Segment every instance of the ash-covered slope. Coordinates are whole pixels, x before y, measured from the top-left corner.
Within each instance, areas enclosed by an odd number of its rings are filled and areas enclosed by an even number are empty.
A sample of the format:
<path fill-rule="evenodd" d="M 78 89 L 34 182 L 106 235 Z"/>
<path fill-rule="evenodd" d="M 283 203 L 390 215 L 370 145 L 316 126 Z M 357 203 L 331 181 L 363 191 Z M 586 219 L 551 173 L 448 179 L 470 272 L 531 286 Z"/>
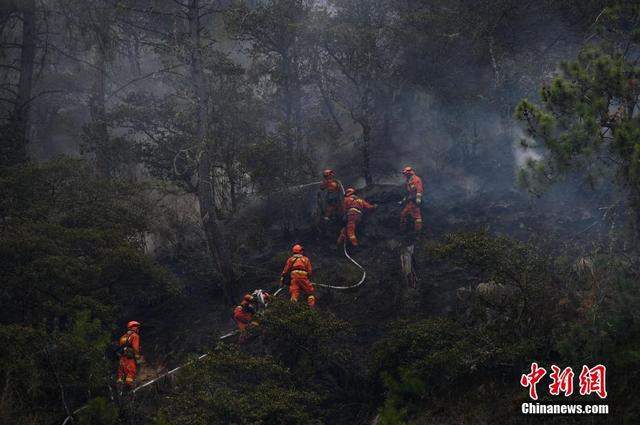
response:
<path fill-rule="evenodd" d="M 374 185 L 358 190 L 358 195 L 377 205 L 377 209 L 365 215 L 357 230 L 360 247 L 348 247 L 350 254 L 368 271 L 365 285 L 353 290 L 339 291 L 317 287 L 320 308 L 332 311 L 342 318 L 351 321 L 362 333 L 364 340 L 374 335 L 390 321 L 402 317 L 425 317 L 456 312 L 456 292 L 459 288 L 479 283 L 480 277 L 467 270 L 430 256 L 429 248 L 441 242 L 446 234 L 459 232 L 484 231 L 523 240 L 547 237 L 568 241 L 582 237 L 581 230 L 600 222 L 599 211 L 585 202 L 578 204 L 571 197 L 560 197 L 538 200 L 516 190 L 468 194 L 456 187 L 427 189 L 423 210 L 425 229 L 417 238 L 411 230 L 401 232 L 399 225 L 399 215 L 402 208 L 397 202 L 402 199 L 404 187 L 400 185 Z M 295 197 L 305 200 L 286 226 L 276 224 L 276 220 L 272 220 L 267 233 L 268 242 L 248 255 L 259 270 L 246 270 L 242 283 L 247 290 L 257 287 L 273 289 L 292 243 L 301 243 L 314 266 L 313 282 L 343 286 L 354 285 L 361 277 L 360 271 L 344 257 L 342 249 L 335 244 L 342 223 L 324 223 L 317 215 L 315 208 L 315 190 L 311 188 Z M 401 269 L 400 256 L 407 246 L 415 246 L 414 264 L 418 279 L 415 287 L 408 285 Z M 266 207 L 271 218 L 277 217 L 278 201 L 269 201 Z"/>

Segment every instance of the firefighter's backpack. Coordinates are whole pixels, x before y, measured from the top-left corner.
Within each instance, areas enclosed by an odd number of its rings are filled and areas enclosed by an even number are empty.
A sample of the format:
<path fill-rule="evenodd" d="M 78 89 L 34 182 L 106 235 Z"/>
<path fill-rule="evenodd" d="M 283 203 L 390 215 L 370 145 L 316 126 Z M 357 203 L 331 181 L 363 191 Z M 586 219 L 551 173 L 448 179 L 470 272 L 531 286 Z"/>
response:
<path fill-rule="evenodd" d="M 130 334 L 127 332 L 119 338 L 118 345 L 119 345 L 118 354 L 119 356 L 123 356 L 131 359 L 135 358 L 135 354 L 132 346 L 130 340 Z"/>

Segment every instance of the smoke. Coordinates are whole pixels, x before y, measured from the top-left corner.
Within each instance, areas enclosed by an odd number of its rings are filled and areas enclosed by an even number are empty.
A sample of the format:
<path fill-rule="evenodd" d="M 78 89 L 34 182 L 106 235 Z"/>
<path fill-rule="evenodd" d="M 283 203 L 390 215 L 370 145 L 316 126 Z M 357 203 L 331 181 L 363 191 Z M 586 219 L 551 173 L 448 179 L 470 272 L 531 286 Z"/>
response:
<path fill-rule="evenodd" d="M 562 59 L 575 56 L 577 34 L 558 13 L 535 10 L 538 14 L 516 8 L 513 16 L 501 21 L 496 33 L 486 39 L 461 36 L 464 32 L 452 30 L 444 40 L 431 37 L 413 40 L 424 52 L 407 43 L 407 55 L 418 56 L 406 60 L 403 56 L 393 57 L 410 72 L 416 72 L 408 83 L 400 85 L 384 104 L 376 105 L 381 111 L 379 122 L 374 123 L 371 151 L 371 164 L 376 183 L 402 184 L 400 171 L 404 165 L 412 165 L 424 179 L 432 194 L 453 197 L 475 197 L 490 192 L 514 190 L 514 173 L 530 159 L 541 159 L 540 151 L 522 148 L 520 140 L 526 136 L 512 116 L 515 105 L 523 97 L 537 98 L 538 87 Z M 332 114 L 326 110 L 325 100 L 313 82 L 301 89 L 301 119 L 312 163 L 318 173 L 324 168 L 335 168 L 345 186 L 363 187 L 361 151 L 362 130 L 342 104 L 334 101 Z M 68 110 L 63 105 L 55 115 L 49 111 L 54 108 L 37 100 L 33 125 L 38 136 L 35 142 L 47 147 L 47 156 L 72 150 L 89 118 L 86 109 Z M 169 90 L 162 76 L 138 80 L 110 99 L 107 106 L 112 110 L 129 93 L 141 90 L 162 96 Z M 110 70 L 108 92 L 116 90 L 132 79 L 129 58 L 118 57 Z M 221 36 L 222 41 L 211 47 L 230 54 L 234 61 L 249 70 L 254 65 L 245 45 L 226 40 Z M 165 66 L 153 50 L 141 49 L 135 58 L 137 74 L 143 76 Z M 58 78 L 66 83 L 73 75 L 77 86 L 73 95 L 84 101 L 95 76 L 87 71 L 78 76 L 69 72 Z M 82 66 L 63 56 L 59 61 L 69 69 Z M 371 81 L 368 87 L 390 87 L 386 81 Z M 383 121 L 385 109 L 391 111 L 386 134 Z M 278 128 L 272 119 L 263 123 L 266 129 Z M 492 19 L 478 11 L 478 22 Z M 52 120 L 47 129 L 45 116 L 64 117 Z M 267 103 L 272 92 L 255 89 L 264 95 Z M 111 129 L 115 136 L 123 132 Z M 327 6 L 322 0 L 318 6 Z"/>
<path fill-rule="evenodd" d="M 541 153 L 531 146 L 535 143 L 529 136 L 527 136 L 521 128 L 517 127 L 514 130 L 516 137 L 513 142 L 513 153 L 516 170 L 522 168 L 531 160 L 537 161 L 542 159 Z"/>
<path fill-rule="evenodd" d="M 437 197 L 462 199 L 516 191 L 516 173 L 530 160 L 541 160 L 544 153 L 537 148 L 526 148 L 521 141 L 532 142 L 524 133 L 522 126 L 513 116 L 516 105 L 522 98 L 538 99 L 539 88 L 557 69 L 557 63 L 574 57 L 581 43 L 579 34 L 558 16 L 544 18 L 523 16 L 521 22 L 508 24 L 525 26 L 531 31 L 515 33 L 512 45 L 487 42 L 484 53 L 476 51 L 478 47 L 461 39 L 456 49 L 451 48 L 447 59 L 448 67 L 444 67 L 435 62 L 425 67 L 435 70 L 429 77 L 429 84 L 401 93 L 398 108 L 401 113 L 392 133 L 391 141 L 386 139 L 382 154 L 375 158 L 379 163 L 379 170 L 398 170 L 405 165 L 412 165 L 423 176 L 431 193 Z M 383 174 L 377 180 L 384 183 L 398 181 L 397 174 Z"/>

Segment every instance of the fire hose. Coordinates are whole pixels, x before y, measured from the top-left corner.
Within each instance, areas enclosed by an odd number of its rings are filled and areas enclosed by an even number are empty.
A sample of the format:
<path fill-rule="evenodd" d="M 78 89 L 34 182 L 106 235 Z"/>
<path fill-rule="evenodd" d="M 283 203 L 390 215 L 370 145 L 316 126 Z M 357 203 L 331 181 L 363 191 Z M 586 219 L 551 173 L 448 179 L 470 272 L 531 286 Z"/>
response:
<path fill-rule="evenodd" d="M 355 288 L 361 286 L 365 282 L 366 278 L 366 270 L 357 262 L 350 256 L 348 252 L 346 247 L 346 243 L 344 243 L 343 248 L 344 253 L 347 259 L 348 259 L 357 267 L 362 271 L 362 276 L 358 283 L 350 286 L 337 286 L 319 283 L 315 283 L 314 285 L 331 289 L 340 290 L 346 290 Z"/>
<path fill-rule="evenodd" d="M 179 370 L 185 367 L 203 359 L 207 357 L 210 353 L 206 353 L 199 356 L 195 359 L 189 362 L 179 366 L 155 378 L 140 385 L 132 390 L 131 393 L 134 394 L 140 390 L 149 386 L 165 378 L 169 377 Z M 80 412 L 88 407 L 88 405 L 85 405 L 73 411 L 63 422 L 62 425 L 66 425 L 72 418 Z M 223 335 L 219 337 L 219 340 L 223 340 L 232 336 L 236 335 L 239 331 L 235 330 Z"/>
<path fill-rule="evenodd" d="M 314 283 L 314 285 L 327 288 L 339 290 L 343 290 L 355 288 L 363 284 L 366 278 L 366 270 L 349 255 L 345 243 L 344 246 L 344 255 L 363 272 L 361 278 L 355 285 L 347 286 L 336 286 L 318 283 Z M 132 390 L 134 394 L 138 391 L 162 379 L 171 375 L 184 367 L 202 359 L 208 356 L 208 353 L 201 355 L 196 359 L 190 362 L 175 368 L 139 386 Z M 238 334 L 238 329 L 227 333 L 219 337 L 221 341 L 237 334 Z M 273 294 L 276 296 L 285 288 L 281 287 Z"/>
<path fill-rule="evenodd" d="M 346 258 L 362 271 L 361 279 L 355 284 L 350 286 L 337 286 L 318 283 L 314 283 L 315 286 L 338 290 L 346 290 L 355 288 L 361 286 L 366 280 L 366 269 L 358 263 L 349 255 L 346 242 L 343 245 L 343 251 Z M 157 382 L 172 375 L 181 369 L 205 358 L 210 354 L 206 353 L 197 357 L 197 358 L 175 368 L 157 377 L 138 386 L 131 391 L 133 395 L 142 389 L 148 387 Z M 85 405 L 77 409 L 67 416 L 61 425 L 65 425 L 77 414 L 89 406 Z M 227 333 L 219 337 L 220 342 L 239 333 L 238 329 Z M 291 187 L 295 189 L 322 183 L 320 182 L 315 182 L 312 183 Z M 275 297 L 285 288 L 282 286 L 274 294 Z M 344 189 L 341 184 L 341 188 L 344 194 Z"/>

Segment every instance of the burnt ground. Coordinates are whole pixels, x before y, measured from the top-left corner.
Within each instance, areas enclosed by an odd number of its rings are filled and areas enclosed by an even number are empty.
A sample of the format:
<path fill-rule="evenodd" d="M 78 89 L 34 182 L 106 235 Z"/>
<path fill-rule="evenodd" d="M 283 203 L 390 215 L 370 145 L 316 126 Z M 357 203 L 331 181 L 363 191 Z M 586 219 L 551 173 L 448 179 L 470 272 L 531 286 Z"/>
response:
<path fill-rule="evenodd" d="M 427 192 L 423 208 L 424 230 L 416 241 L 412 234 L 399 231 L 399 215 L 402 208 L 396 204 L 403 196 L 403 186 L 375 185 L 362 190 L 358 194 L 379 206 L 376 211 L 367 214 L 358 229 L 358 236 L 362 246 L 350 249 L 350 253 L 367 271 L 367 282 L 358 289 L 343 291 L 317 288 L 318 307 L 350 323 L 354 329 L 353 350 L 365 358 L 371 346 L 384 332 L 388 324 L 399 319 L 455 315 L 458 310 L 456 292 L 459 288 L 477 285 L 484 278 L 473 270 L 468 270 L 444 260 L 430 257 L 427 248 L 442 242 L 448 233 L 480 231 L 525 240 L 543 241 L 547 239 L 569 243 L 585 246 L 602 231 L 606 230 L 599 211 L 592 200 L 579 202 L 565 195 L 540 200 L 515 190 L 494 191 L 470 196 L 456 189 Z M 314 282 L 344 286 L 354 285 L 360 278 L 360 271 L 348 261 L 335 243 L 341 225 L 337 222 L 327 225 L 309 212 L 314 211 L 315 190 L 308 190 L 305 209 L 309 214 L 297 217 L 297 222 L 288 228 L 266 226 L 259 220 L 253 220 L 260 233 L 255 235 L 258 247 L 245 247 L 246 253 L 241 252 L 240 285 L 244 291 L 259 288 L 275 290 L 282 266 L 294 241 L 302 243 L 314 266 Z M 231 317 L 232 306 L 220 305 L 214 284 L 189 289 L 184 305 L 179 308 L 180 313 L 171 319 L 190 329 L 166 351 L 147 343 L 147 352 L 157 353 L 150 362 L 158 372 L 184 362 L 184 353 L 199 353 L 216 344 L 218 336 L 235 327 Z M 415 288 L 406 285 L 400 270 L 400 250 L 411 243 L 416 245 L 415 265 L 419 281 Z M 255 209 L 264 209 L 264 205 L 257 205 Z"/>
<path fill-rule="evenodd" d="M 362 353 L 383 333 L 387 324 L 398 319 L 456 314 L 457 304 L 456 292 L 459 288 L 480 283 L 482 276 L 446 261 L 429 257 L 427 247 L 442 242 L 448 233 L 481 231 L 539 243 L 551 239 L 560 251 L 559 241 L 580 246 L 589 246 L 589 241 L 606 229 L 601 219 L 602 214 L 593 200 L 553 193 L 543 199 L 537 199 L 517 190 L 492 191 L 469 196 L 454 188 L 427 193 L 423 208 L 425 231 L 416 241 L 410 233 L 402 233 L 399 229 L 399 215 L 402 207 L 397 205 L 403 194 L 403 186 L 375 185 L 359 191 L 359 195 L 378 205 L 378 209 L 366 215 L 358 229 L 358 236 L 362 246 L 350 249 L 351 255 L 367 269 L 367 282 L 358 289 L 345 291 L 317 288 L 320 309 L 327 310 L 350 323 L 355 328 L 357 345 L 365 348 Z M 315 267 L 313 282 L 344 286 L 352 285 L 359 280 L 361 272 L 344 257 L 341 249 L 334 246 L 340 226 L 337 222 L 325 225 L 316 217 L 308 216 L 306 224 L 303 219 L 295 230 L 272 229 L 272 247 L 253 258 L 259 271 L 245 275 L 244 281 L 248 288 L 274 286 L 292 243 L 301 242 Z M 415 264 L 419 280 L 415 288 L 407 286 L 401 274 L 399 257 L 402 246 L 416 244 Z M 309 201 L 311 210 L 314 202 Z"/>

